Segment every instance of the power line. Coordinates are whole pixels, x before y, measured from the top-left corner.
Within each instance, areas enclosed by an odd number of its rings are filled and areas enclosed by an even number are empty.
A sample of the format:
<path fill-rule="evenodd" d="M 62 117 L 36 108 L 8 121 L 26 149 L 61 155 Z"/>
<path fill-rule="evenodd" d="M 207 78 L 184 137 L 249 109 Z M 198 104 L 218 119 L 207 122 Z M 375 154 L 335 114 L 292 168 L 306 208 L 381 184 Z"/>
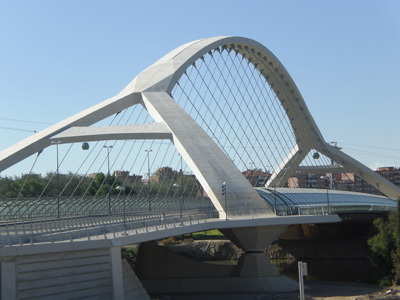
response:
<path fill-rule="evenodd" d="M 42 122 L 32 121 L 22 120 L 14 119 L 0 118 L 0 120 L 13 121 L 20 122 L 31 123 L 40 124 L 53 125 L 52 123 Z"/>
<path fill-rule="evenodd" d="M 338 143 L 346 145 L 358 146 L 359 147 L 373 148 L 380 149 L 389 150 L 396 151 L 400 151 L 399 149 L 388 148 L 382 147 L 369 146 L 363 145 L 352 144 L 348 143 L 338 142 Z"/>
<path fill-rule="evenodd" d="M 5 129 L 19 131 L 32 132 L 36 133 L 36 131 L 28 130 L 20 129 L 16 128 L 4 127 L 0 126 L 1 129 Z"/>
<path fill-rule="evenodd" d="M 369 152 L 365 151 L 361 151 L 353 149 L 345 149 L 345 152 L 358 153 L 356 154 L 364 155 L 372 157 L 380 157 L 390 159 L 400 160 L 400 158 L 396 156 L 383 155 L 378 153 Z"/>

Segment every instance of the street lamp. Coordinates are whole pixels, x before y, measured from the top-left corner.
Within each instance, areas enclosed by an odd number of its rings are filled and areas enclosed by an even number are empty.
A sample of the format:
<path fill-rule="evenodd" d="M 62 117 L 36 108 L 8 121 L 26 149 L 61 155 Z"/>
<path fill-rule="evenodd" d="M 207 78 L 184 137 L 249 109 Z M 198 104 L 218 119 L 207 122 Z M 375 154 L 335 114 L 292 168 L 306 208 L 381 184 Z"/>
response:
<path fill-rule="evenodd" d="M 181 223 L 182 221 L 182 197 L 181 195 L 180 204 L 180 213 Z M 177 189 L 179 189 L 179 187 L 182 187 L 178 184 L 176 183 L 172 186 L 175 187 Z"/>
<path fill-rule="evenodd" d="M 249 181 L 252 186 L 255 187 L 257 182 L 257 178 L 255 182 L 253 181 L 255 180 L 253 180 L 256 174 L 256 170 L 255 163 L 253 162 L 249 162 L 250 167 L 250 179 L 248 178 Z M 254 169 L 251 169 L 252 167 L 252 165 Z"/>
<path fill-rule="evenodd" d="M 331 189 L 337 190 L 336 189 L 335 174 L 333 173 L 331 173 L 331 183 L 330 181 Z M 333 147 L 339 150 L 343 149 L 342 148 L 337 146 L 338 142 L 331 142 L 330 143 L 335 145 Z M 333 166 L 335 163 L 335 161 L 332 156 L 331 159 L 331 165 Z"/>
<path fill-rule="evenodd" d="M 276 197 L 276 185 L 272 180 L 272 184 L 274 185 L 274 200 L 275 204 L 274 202 L 275 215 L 277 216 L 276 201 L 277 200 Z"/>
<path fill-rule="evenodd" d="M 321 176 L 320 178 L 322 179 L 325 186 L 327 190 L 327 202 L 328 210 L 328 214 L 330 214 L 329 196 L 329 181 L 327 177 L 325 176 Z"/>
<path fill-rule="evenodd" d="M 111 204 L 110 187 L 110 171 L 109 156 L 109 152 L 112 147 L 113 147 L 112 145 L 108 146 L 104 145 L 103 148 L 107 148 L 107 152 L 108 168 L 108 175 L 107 173 L 108 177 L 107 176 L 108 180 L 108 194 L 109 206 L 108 204 L 109 208 L 109 214 L 111 214 Z"/>
<path fill-rule="evenodd" d="M 182 204 L 184 204 L 183 201 L 184 203 L 183 196 L 183 191 L 184 193 L 183 188 L 183 163 L 182 156 L 181 154 L 177 154 L 180 156 L 181 172 L 181 220 L 182 218 L 182 209 L 184 205 Z"/>
<path fill-rule="evenodd" d="M 225 202 L 226 218 L 226 222 L 228 218 L 227 198 L 227 196 L 226 193 L 227 195 L 226 188 L 226 182 L 223 182 L 222 187 L 222 196 L 223 194 L 225 198 Z"/>
<path fill-rule="evenodd" d="M 126 200 L 123 194 L 123 222 L 124 232 L 126 236 L 126 209 L 125 200 Z M 117 186 L 116 189 L 121 191 L 119 192 L 121 192 L 125 189 L 124 188 L 120 186 Z"/>
<path fill-rule="evenodd" d="M 151 151 L 153 150 L 149 149 L 144 151 L 147 152 L 148 160 L 148 197 L 149 207 L 149 211 L 151 211 L 151 207 L 150 194 L 151 189 L 150 182 L 150 161 L 149 156 Z"/>
<path fill-rule="evenodd" d="M 57 218 L 61 217 L 60 216 L 60 208 L 59 186 L 59 160 L 58 149 L 58 145 L 62 142 L 60 141 L 53 141 L 50 143 L 55 144 L 56 144 L 56 149 L 57 155 L 56 153 L 57 161 Z"/>

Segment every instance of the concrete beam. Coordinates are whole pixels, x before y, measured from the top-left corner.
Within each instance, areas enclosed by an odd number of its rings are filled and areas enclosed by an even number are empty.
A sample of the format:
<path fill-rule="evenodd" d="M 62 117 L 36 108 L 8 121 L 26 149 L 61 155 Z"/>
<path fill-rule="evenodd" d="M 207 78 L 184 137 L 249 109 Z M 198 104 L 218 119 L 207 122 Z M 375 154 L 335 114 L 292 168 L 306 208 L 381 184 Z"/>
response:
<path fill-rule="evenodd" d="M 151 123 L 149 124 L 145 124 L 101 127 L 71 127 L 60 133 L 56 134 L 48 139 L 55 141 L 60 141 L 64 143 L 87 142 L 91 141 L 114 140 L 136 140 L 159 139 L 172 139 L 172 135 L 170 131 L 164 123 Z"/>
<path fill-rule="evenodd" d="M 51 145 L 50 137 L 71 127 L 78 126 L 89 126 L 101 120 L 119 112 L 133 105 L 140 103 L 141 99 L 141 93 L 124 94 L 121 92 L 120 94 L 98 104 L 92 107 L 74 115 L 44 130 L 39 132 L 0 152 L 0 172 L 28 157 L 36 153 L 40 153 L 45 148 Z"/>

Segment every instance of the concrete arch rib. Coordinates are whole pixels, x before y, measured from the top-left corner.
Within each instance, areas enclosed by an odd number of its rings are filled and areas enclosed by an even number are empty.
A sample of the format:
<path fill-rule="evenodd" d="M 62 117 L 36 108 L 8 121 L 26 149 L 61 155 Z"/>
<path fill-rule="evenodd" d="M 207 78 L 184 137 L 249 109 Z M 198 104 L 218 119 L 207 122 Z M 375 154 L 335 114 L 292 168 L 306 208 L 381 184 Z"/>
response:
<path fill-rule="evenodd" d="M 335 160 L 344 167 L 345 170 L 354 173 L 358 176 L 362 178 L 377 189 L 381 191 L 386 196 L 397 200 L 400 196 L 400 188 L 396 186 L 381 176 L 348 155 L 340 151 L 336 148 L 328 144 L 327 145 L 327 149 Z"/>
<path fill-rule="evenodd" d="M 391 197 L 400 195 L 400 189 L 391 184 L 360 163 L 326 143 L 293 80 L 282 64 L 271 51 L 261 44 L 248 38 L 223 36 L 203 39 L 188 43 L 172 51 L 142 72 L 124 89 L 118 95 L 62 121 L 16 144 L 0 153 L 0 171 L 49 146 L 53 138 L 63 138 L 67 142 L 84 140 L 89 138 L 96 139 L 143 138 L 171 138 L 177 149 L 196 175 L 219 210 L 224 210 L 226 206 L 221 194 L 221 183 L 227 180 L 231 198 L 227 201 L 231 209 L 240 209 L 263 208 L 270 213 L 271 211 L 265 203 L 224 153 L 201 128 L 170 96 L 172 89 L 190 65 L 207 53 L 216 49 L 238 52 L 260 72 L 275 93 L 288 118 L 296 139 L 296 149 L 294 153 L 286 153 L 288 159 L 281 164 L 282 168 L 274 172 L 274 179 L 286 177 L 285 168 L 291 167 L 298 168 L 301 159 L 314 148 L 341 164 L 345 170 L 357 172 L 366 180 Z M 100 132 L 95 129 L 84 128 L 135 104 L 142 104 L 157 123 L 161 125 L 143 130 L 139 127 L 126 128 L 121 132 L 121 128 L 113 127 Z"/>
<path fill-rule="evenodd" d="M 127 94 L 135 92 L 165 92 L 169 94 L 182 75 L 190 65 L 207 53 L 221 47 L 236 51 L 241 54 L 260 71 L 274 91 L 286 111 L 294 132 L 301 145 L 306 141 L 316 144 L 318 144 L 324 139 L 307 107 L 303 98 L 293 80 L 283 65 L 275 56 L 271 51 L 261 44 L 251 39 L 240 37 L 213 37 L 188 43 L 170 52 L 151 66 L 139 74 L 120 94 Z M 301 134 L 294 129 L 300 127 L 307 127 L 308 129 Z"/>
<path fill-rule="evenodd" d="M 141 99 L 141 93 L 132 93 L 128 95 L 117 95 L 94 106 L 70 117 L 32 136 L 27 138 L 16 144 L 0 152 L 0 172 L 28 157 L 33 154 L 41 151 L 45 148 L 51 145 L 52 137 L 72 127 L 89 126 L 109 116 L 117 113 L 133 105 L 140 103 Z"/>
<path fill-rule="evenodd" d="M 245 56 L 262 74 L 277 96 L 288 117 L 297 141 L 297 156 L 293 167 L 297 168 L 306 154 L 315 149 L 338 162 L 343 166 L 343 170 L 347 170 L 364 174 L 363 178 L 387 195 L 392 197 L 400 196 L 400 189 L 389 182 L 385 179 L 378 176 L 370 169 L 341 152 L 337 153 L 333 147 L 326 143 L 305 102 L 299 90 L 291 77 L 282 64 L 271 51 L 261 44 L 251 39 L 240 37 L 227 37 L 223 36 L 204 39 L 188 43 L 172 51 L 137 76 L 121 93 L 126 94 L 134 92 L 144 92 L 148 94 L 152 92 L 163 92 L 169 95 L 174 86 L 189 66 L 208 52 L 220 47 L 236 51 Z M 292 160 L 288 158 L 287 162 L 281 162 L 283 167 L 275 171 L 273 175 L 275 181 L 279 178 L 283 180 L 290 174 L 286 172 L 289 163 L 292 167 Z M 288 157 L 294 157 L 291 153 L 287 153 Z M 351 169 L 346 167 L 351 165 Z"/>

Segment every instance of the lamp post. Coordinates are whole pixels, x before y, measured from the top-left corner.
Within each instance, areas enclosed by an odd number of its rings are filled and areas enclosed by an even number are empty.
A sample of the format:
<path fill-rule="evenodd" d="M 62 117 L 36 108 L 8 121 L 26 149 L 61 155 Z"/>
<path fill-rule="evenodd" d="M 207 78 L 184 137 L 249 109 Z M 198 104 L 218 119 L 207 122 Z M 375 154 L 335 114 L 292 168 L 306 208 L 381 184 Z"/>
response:
<path fill-rule="evenodd" d="M 252 186 L 254 187 L 256 186 L 256 182 L 253 181 L 254 178 L 256 173 L 256 169 L 255 164 L 254 162 L 250 162 L 249 164 L 250 166 L 250 172 L 251 176 L 249 181 Z M 251 169 L 252 167 L 252 165 L 254 169 Z"/>
<path fill-rule="evenodd" d="M 180 201 L 179 205 L 180 203 L 180 213 L 181 223 L 182 221 L 182 197 L 181 197 Z M 176 183 L 172 186 L 174 187 L 178 189 L 180 188 L 178 187 L 182 187 L 178 184 Z"/>
<path fill-rule="evenodd" d="M 151 211 L 151 206 L 150 193 L 151 189 L 150 182 L 150 160 L 149 156 L 151 151 L 153 150 L 149 149 L 144 151 L 147 152 L 148 160 L 148 199 L 149 207 L 149 211 Z"/>
<path fill-rule="evenodd" d="M 276 217 L 277 215 L 276 200 L 277 200 L 276 197 L 276 185 L 272 180 L 272 184 L 274 185 L 274 206 Z"/>
<path fill-rule="evenodd" d="M 125 200 L 126 200 L 124 196 L 123 198 L 123 224 L 125 235 L 126 233 L 126 209 Z M 121 191 L 119 192 L 121 192 L 125 189 L 124 188 L 120 186 L 117 186 L 116 189 Z"/>
<path fill-rule="evenodd" d="M 62 142 L 60 141 L 53 141 L 52 144 L 56 144 L 56 149 L 57 155 L 56 153 L 57 165 L 57 218 L 61 217 L 60 216 L 60 208 L 59 185 L 59 160 L 58 149 L 58 145 Z"/>
<path fill-rule="evenodd" d="M 320 177 L 324 182 L 325 187 L 326 185 L 327 193 L 327 202 L 328 210 L 328 214 L 330 214 L 330 210 L 329 197 L 329 181 L 327 177 L 326 176 L 322 176 Z"/>
<path fill-rule="evenodd" d="M 331 179 L 330 186 L 331 184 L 331 189 L 336 190 L 336 186 L 335 175 L 334 173 L 331 173 Z M 333 147 L 339 150 L 343 149 L 342 148 L 337 146 L 338 142 L 331 142 L 330 143 L 335 145 Z M 332 157 L 331 159 L 331 165 L 333 166 L 335 163 L 335 161 Z"/>
<path fill-rule="evenodd" d="M 183 163 L 182 156 L 181 154 L 177 154 L 180 156 L 181 172 L 181 205 L 180 203 L 181 207 L 181 220 L 182 218 L 182 210 L 184 205 L 182 204 L 184 204 L 183 201 L 184 203 L 183 196 L 183 191 L 184 193 L 183 188 Z"/>
<path fill-rule="evenodd" d="M 110 186 L 110 171 L 109 156 L 109 152 L 112 147 L 113 147 L 112 145 L 108 146 L 105 145 L 102 147 L 107 148 L 107 152 L 108 168 L 108 172 L 107 176 L 108 182 L 108 198 L 109 206 L 108 204 L 109 210 L 109 214 L 111 214 L 111 205 Z"/>
<path fill-rule="evenodd" d="M 228 219 L 228 214 L 227 201 L 227 197 L 226 193 L 227 195 L 226 188 L 226 182 L 223 182 L 222 187 L 222 196 L 223 194 L 225 198 L 225 202 L 226 218 L 226 222 Z"/>

